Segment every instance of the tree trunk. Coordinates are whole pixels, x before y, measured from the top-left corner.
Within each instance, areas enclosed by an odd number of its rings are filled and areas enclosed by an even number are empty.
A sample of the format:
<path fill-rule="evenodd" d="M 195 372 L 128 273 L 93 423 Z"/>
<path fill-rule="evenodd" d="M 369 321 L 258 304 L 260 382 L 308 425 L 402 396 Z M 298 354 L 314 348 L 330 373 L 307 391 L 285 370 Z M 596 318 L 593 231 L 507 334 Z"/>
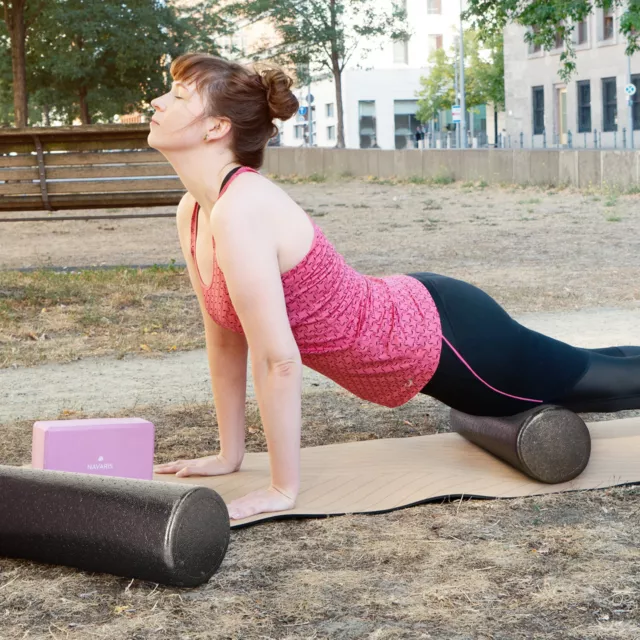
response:
<path fill-rule="evenodd" d="M 80 115 L 82 123 L 86 125 L 92 124 L 87 102 L 86 98 L 87 94 L 87 90 L 85 86 L 79 89 L 80 109 Z"/>
<path fill-rule="evenodd" d="M 336 91 L 337 128 L 337 141 L 336 148 L 345 148 L 344 124 L 341 73 L 336 55 L 333 61 L 333 69 Z"/>
<path fill-rule="evenodd" d="M 43 111 L 45 126 L 49 127 L 51 126 L 50 119 L 50 107 L 48 104 L 44 104 L 46 105 L 43 105 Z"/>
<path fill-rule="evenodd" d="M 10 35 L 11 41 L 12 69 L 13 76 L 14 120 L 14 127 L 28 127 L 28 105 L 26 85 L 26 61 L 25 48 L 26 30 L 24 16 L 25 0 L 14 0 L 10 10 L 8 0 L 4 2 L 4 15 Z"/>
<path fill-rule="evenodd" d="M 336 0 L 330 0 L 330 10 L 332 34 L 331 49 L 331 63 L 332 71 L 335 83 L 336 97 L 337 123 L 337 139 L 336 148 L 345 148 L 344 123 L 342 92 L 342 83 L 340 63 L 336 39 L 337 11 L 336 4 Z"/>
<path fill-rule="evenodd" d="M 497 104 L 494 103 L 494 144 L 497 149 L 498 143 L 498 109 Z"/>

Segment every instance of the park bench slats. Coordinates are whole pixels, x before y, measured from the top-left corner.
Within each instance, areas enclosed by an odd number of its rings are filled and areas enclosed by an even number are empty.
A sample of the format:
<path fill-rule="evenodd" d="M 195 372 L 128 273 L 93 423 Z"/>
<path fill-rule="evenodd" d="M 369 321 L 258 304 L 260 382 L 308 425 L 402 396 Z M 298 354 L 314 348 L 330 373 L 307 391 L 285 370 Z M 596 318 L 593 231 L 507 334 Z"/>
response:
<path fill-rule="evenodd" d="M 106 208 L 169 206 L 177 205 L 184 194 L 184 190 L 179 192 L 158 192 L 154 191 L 122 193 L 108 193 L 100 194 L 100 207 L 96 207 L 96 194 L 77 194 L 55 195 L 50 196 L 51 205 L 53 210 L 72 210 Z M 0 212 L 35 211 L 42 211 L 43 207 L 41 196 L 18 196 L 12 195 L 0 198 Z M 15 219 L 10 213 L 6 213 L 0 217 L 0 222 L 4 219 Z M 50 219 L 56 219 L 56 215 L 52 214 Z M 112 217 L 118 217 L 115 213 Z M 0 238 L 2 233 L 0 226 Z"/>
<path fill-rule="evenodd" d="M 114 192 L 148 191 L 161 190 L 181 190 L 184 194 L 184 189 L 181 182 L 178 178 L 170 179 L 159 178 L 154 180 L 120 180 L 92 182 L 49 182 L 47 188 L 50 195 L 60 194 L 89 193 L 96 194 Z M 3 192 L 9 195 L 17 195 L 22 194 L 31 195 L 40 193 L 40 185 L 36 183 L 18 183 L 3 185 Z"/>
<path fill-rule="evenodd" d="M 154 150 L 148 151 L 121 151 L 113 150 L 108 153 L 79 153 L 69 152 L 45 154 L 45 166 L 67 166 L 129 163 L 134 164 L 140 163 L 149 164 L 165 164 L 173 172 L 172 167 L 161 154 Z M 0 156 L 0 168 L 11 167 L 38 167 L 37 155 L 33 153 L 29 154 L 24 153 L 13 156 Z"/>
<path fill-rule="evenodd" d="M 115 166 L 67 166 L 61 167 L 49 165 L 45 160 L 47 180 L 64 179 L 130 177 L 155 176 L 176 176 L 174 169 L 169 163 L 135 164 L 126 164 Z M 38 166 L 29 169 L 15 168 L 0 169 L 0 180 L 38 180 Z"/>
<path fill-rule="evenodd" d="M 139 207 L 177 204 L 186 190 L 172 167 L 160 153 L 148 147 L 149 124 L 136 125 L 99 125 L 76 127 L 39 127 L 19 129 L 0 129 L 0 212 L 28 210 L 89 209 L 112 207 Z"/>

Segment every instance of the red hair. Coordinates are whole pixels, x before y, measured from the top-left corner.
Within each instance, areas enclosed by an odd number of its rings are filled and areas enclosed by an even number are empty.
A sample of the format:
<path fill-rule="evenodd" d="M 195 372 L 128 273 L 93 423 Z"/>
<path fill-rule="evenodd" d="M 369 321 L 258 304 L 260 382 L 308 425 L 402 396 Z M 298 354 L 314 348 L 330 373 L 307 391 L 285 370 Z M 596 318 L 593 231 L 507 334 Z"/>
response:
<path fill-rule="evenodd" d="M 204 112 L 194 122 L 211 117 L 223 117 L 228 119 L 232 126 L 230 147 L 237 163 L 257 169 L 263 165 L 265 147 L 270 139 L 277 135 L 278 129 L 272 119 L 288 120 L 297 112 L 300 103 L 290 89 L 294 81 L 278 67 L 259 67 L 255 63 L 251 69 L 241 64 L 205 53 L 187 53 L 174 60 L 169 70 L 174 80 L 186 83 L 194 82 L 204 104 Z"/>

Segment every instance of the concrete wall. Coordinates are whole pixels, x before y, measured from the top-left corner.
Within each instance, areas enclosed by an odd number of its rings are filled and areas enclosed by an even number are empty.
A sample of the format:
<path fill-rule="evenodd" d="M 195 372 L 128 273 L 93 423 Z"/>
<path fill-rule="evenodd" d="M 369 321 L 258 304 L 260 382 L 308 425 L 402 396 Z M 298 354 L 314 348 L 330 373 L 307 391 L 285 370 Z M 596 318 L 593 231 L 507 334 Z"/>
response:
<path fill-rule="evenodd" d="M 485 181 L 490 184 L 506 184 L 573 185 L 581 188 L 611 186 L 626 189 L 640 186 L 640 151 L 580 150 L 518 150 L 506 149 L 456 150 L 399 150 L 300 148 L 286 148 L 268 147 L 262 172 L 284 176 L 309 176 L 313 174 L 332 176 L 349 175 L 359 177 L 367 176 L 408 178 L 413 177 L 429 179 L 447 177 L 463 181 Z"/>

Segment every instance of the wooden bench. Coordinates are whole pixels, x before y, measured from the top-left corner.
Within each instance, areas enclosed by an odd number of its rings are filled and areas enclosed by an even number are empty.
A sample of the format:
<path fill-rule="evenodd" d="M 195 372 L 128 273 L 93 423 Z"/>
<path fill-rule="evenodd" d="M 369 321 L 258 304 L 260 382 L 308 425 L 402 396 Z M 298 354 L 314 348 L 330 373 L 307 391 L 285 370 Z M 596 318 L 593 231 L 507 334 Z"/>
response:
<path fill-rule="evenodd" d="M 173 168 L 159 152 L 150 148 L 147 142 L 149 124 L 123 124 L 62 127 L 0 128 L 0 221 L 9 219 L 3 212 L 108 208 L 177 205 L 186 190 Z M 131 217 L 176 215 L 174 213 L 127 215 Z M 60 216 L 49 216 L 45 219 L 67 219 Z M 10 218 L 23 221 L 37 218 Z"/>

